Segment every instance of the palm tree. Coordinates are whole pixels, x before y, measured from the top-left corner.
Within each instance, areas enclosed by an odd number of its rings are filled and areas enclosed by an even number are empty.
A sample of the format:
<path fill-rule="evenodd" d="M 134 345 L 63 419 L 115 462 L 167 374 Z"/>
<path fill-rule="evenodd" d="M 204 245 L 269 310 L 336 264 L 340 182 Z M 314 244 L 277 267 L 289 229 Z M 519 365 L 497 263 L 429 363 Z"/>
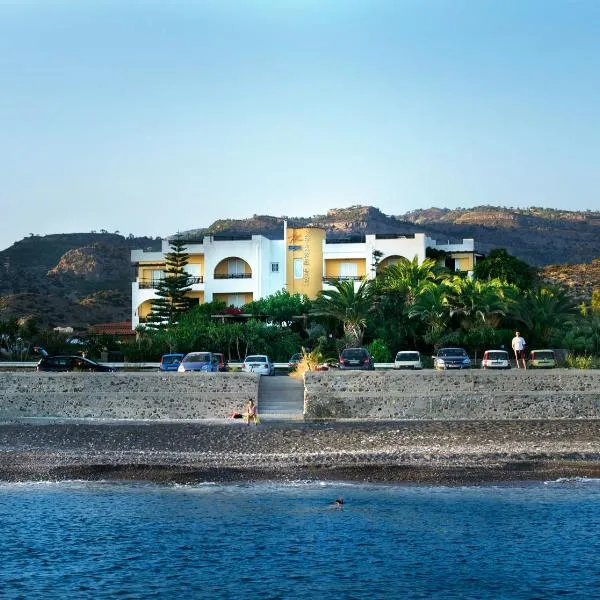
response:
<path fill-rule="evenodd" d="M 554 287 L 540 288 L 530 291 L 513 305 L 513 317 L 526 327 L 535 343 L 543 345 L 547 345 L 550 341 L 551 335 L 554 330 L 559 329 L 577 313 L 577 306 L 564 290 Z"/>
<path fill-rule="evenodd" d="M 329 283 L 336 289 L 320 291 L 316 300 L 311 314 L 330 317 L 342 323 L 345 336 L 352 345 L 361 346 L 368 314 L 372 307 L 372 289 L 368 280 L 363 280 L 356 290 L 353 280 L 333 280 Z"/>
<path fill-rule="evenodd" d="M 398 263 L 390 266 L 384 269 L 380 277 L 378 284 L 384 293 L 396 292 L 403 296 L 405 304 L 410 306 L 415 303 L 417 296 L 422 285 L 426 282 L 431 281 L 435 281 L 437 277 L 436 270 L 436 262 L 430 258 L 426 258 L 420 265 L 416 255 L 411 261 L 405 259 Z"/>
<path fill-rule="evenodd" d="M 445 333 L 448 322 L 450 318 L 446 296 L 446 286 L 429 282 L 422 285 L 414 304 L 408 308 L 408 318 L 413 319 L 418 318 L 425 324 L 427 332 L 425 336 L 426 341 L 432 344 L 436 350 L 439 342 Z"/>
<path fill-rule="evenodd" d="M 505 284 L 497 279 L 489 281 L 482 281 L 456 276 L 444 283 L 448 290 L 447 299 L 450 317 L 458 316 L 461 326 L 465 330 L 469 330 L 479 322 L 497 328 L 501 318 L 507 311 L 507 302 Z"/>

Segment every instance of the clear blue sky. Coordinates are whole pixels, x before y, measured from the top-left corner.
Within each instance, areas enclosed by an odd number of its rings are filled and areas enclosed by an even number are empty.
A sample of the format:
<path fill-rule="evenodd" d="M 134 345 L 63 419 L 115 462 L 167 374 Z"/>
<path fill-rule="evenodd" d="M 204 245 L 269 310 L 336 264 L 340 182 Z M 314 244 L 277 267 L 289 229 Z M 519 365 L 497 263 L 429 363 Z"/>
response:
<path fill-rule="evenodd" d="M 388 215 L 434 206 L 453 208 L 489 204 L 514 207 L 541 206 L 575 210 L 600 209 L 600 2 L 549 0 L 175 0 L 171 2 L 131 0 L 0 0 L 0 250 L 27 235 L 99 230 L 159 236 L 208 225 L 218 218 L 242 218 L 255 214 L 307 216 L 354 204 L 375 205 Z"/>

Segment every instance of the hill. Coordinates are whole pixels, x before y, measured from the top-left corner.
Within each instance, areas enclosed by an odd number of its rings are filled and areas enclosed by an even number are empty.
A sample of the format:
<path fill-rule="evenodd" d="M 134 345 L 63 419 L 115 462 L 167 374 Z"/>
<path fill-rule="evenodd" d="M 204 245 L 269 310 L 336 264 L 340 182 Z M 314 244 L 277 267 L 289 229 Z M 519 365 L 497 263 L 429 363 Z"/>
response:
<path fill-rule="evenodd" d="M 0 253 L 0 321 L 6 321 L 13 318 L 34 320 L 42 326 L 71 326 L 82 329 L 96 323 L 131 319 L 131 296 L 130 289 L 133 273 L 130 263 L 130 250 L 137 248 L 160 249 L 160 238 L 124 236 L 108 233 L 76 233 L 26 237 Z"/>
<path fill-rule="evenodd" d="M 189 241 L 208 234 L 221 235 L 261 234 L 273 239 L 282 239 L 284 219 L 291 226 L 317 226 L 326 229 L 329 238 L 369 233 L 423 233 L 440 242 L 474 238 L 477 250 L 486 253 L 495 248 L 504 248 L 511 254 L 538 268 L 546 281 L 563 285 L 578 299 L 589 299 L 592 289 L 600 287 L 600 269 L 596 259 L 600 258 L 600 213 L 567 211 L 538 208 L 518 209 L 485 206 L 454 210 L 434 208 L 387 216 L 374 206 L 352 206 L 309 217 L 278 217 L 257 214 L 248 219 L 220 220 L 207 227 L 187 230 L 181 233 Z M 130 250 L 142 248 L 156 250 L 160 249 L 160 238 L 136 237 L 102 232 L 29 236 L 0 253 L 0 321 L 16 318 L 32 318 L 44 326 L 70 326 L 83 329 L 96 323 L 128 320 L 130 316 L 130 288 L 134 275 L 130 262 Z"/>

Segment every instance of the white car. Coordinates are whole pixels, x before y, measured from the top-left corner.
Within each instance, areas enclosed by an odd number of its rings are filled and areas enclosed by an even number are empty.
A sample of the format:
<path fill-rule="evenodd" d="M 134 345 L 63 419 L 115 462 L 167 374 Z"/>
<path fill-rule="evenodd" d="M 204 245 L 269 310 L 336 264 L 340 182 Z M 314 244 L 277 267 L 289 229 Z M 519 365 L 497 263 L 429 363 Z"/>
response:
<path fill-rule="evenodd" d="M 504 350 L 485 350 L 481 365 L 483 369 L 509 369 L 511 365 L 510 364 L 508 352 Z"/>
<path fill-rule="evenodd" d="M 245 359 L 242 365 L 242 372 L 253 372 L 262 375 L 275 375 L 275 369 L 273 364 L 267 355 L 248 355 Z"/>
<path fill-rule="evenodd" d="M 420 354 L 418 351 L 399 351 L 396 355 L 394 363 L 394 369 L 422 369 L 422 366 Z"/>

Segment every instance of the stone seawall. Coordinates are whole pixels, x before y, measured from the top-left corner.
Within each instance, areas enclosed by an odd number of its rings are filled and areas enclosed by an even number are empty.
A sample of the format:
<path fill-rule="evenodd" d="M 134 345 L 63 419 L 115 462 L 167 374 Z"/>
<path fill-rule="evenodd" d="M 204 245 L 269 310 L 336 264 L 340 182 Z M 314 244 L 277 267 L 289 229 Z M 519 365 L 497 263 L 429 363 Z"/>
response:
<path fill-rule="evenodd" d="M 162 420 L 177 419 L 218 419 L 229 418 L 233 411 L 241 411 L 247 399 L 252 398 L 257 401 L 258 396 L 259 376 L 254 374 L 236 373 L 73 373 L 0 373 L 0 421 L 29 417 L 77 419 L 93 418 L 106 419 Z"/>
<path fill-rule="evenodd" d="M 514 369 L 510 371 L 467 370 L 463 371 L 337 371 L 308 373 L 305 378 L 305 417 L 311 419 L 353 418 L 358 419 L 490 420 L 507 419 L 600 419 L 600 370 L 548 370 Z"/>

